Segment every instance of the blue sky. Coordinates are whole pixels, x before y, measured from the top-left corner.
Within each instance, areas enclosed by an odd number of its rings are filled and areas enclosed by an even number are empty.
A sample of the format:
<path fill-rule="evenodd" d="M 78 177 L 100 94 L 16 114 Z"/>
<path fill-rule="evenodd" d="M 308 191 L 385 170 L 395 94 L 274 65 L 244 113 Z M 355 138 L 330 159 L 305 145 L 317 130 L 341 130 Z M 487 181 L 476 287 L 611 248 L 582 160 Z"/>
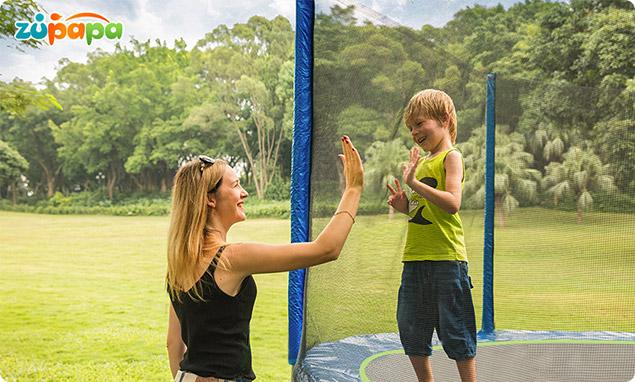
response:
<path fill-rule="evenodd" d="M 207 32 L 222 24 L 231 25 L 248 20 L 250 16 L 257 15 L 272 18 L 278 15 L 286 16 L 295 24 L 295 0 L 273 0 L 269 1 L 253 0 L 190 0 L 186 1 L 168 0 L 163 1 L 153 0 L 87 0 L 55 1 L 48 0 L 39 2 L 49 14 L 53 12 L 60 13 L 64 18 L 79 12 L 98 12 L 113 22 L 123 22 L 124 32 L 121 42 L 125 44 L 133 37 L 139 40 L 160 39 L 172 46 L 174 39 L 182 37 L 190 48 Z M 94 40 L 90 47 L 84 41 L 64 39 L 58 41 L 52 46 L 45 45 L 38 49 L 17 50 L 5 41 L 0 40 L 0 80 L 11 81 L 15 76 L 37 84 L 44 77 L 50 78 L 54 77 L 60 58 L 66 58 L 78 62 L 85 62 L 87 53 L 100 49 L 112 52 L 115 43 L 108 39 Z M 459 10 L 478 3 L 487 6 L 493 6 L 501 2 L 506 8 L 517 1 L 510 0 L 316 0 L 317 9 L 328 9 L 331 4 L 345 5 L 353 3 L 361 3 L 368 9 L 386 16 L 397 23 L 419 29 L 424 23 L 442 27 Z"/>

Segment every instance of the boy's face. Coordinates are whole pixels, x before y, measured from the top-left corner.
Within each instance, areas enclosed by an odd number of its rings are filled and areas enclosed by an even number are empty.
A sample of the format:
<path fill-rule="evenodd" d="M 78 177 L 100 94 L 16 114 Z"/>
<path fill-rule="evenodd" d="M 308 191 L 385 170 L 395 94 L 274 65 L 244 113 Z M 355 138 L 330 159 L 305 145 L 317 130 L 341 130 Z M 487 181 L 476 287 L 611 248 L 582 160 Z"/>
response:
<path fill-rule="evenodd" d="M 442 141 L 449 133 L 448 129 L 442 125 L 438 120 L 421 117 L 416 117 L 414 126 L 409 126 L 410 132 L 414 142 L 420 146 L 424 150 L 428 152 L 436 152 L 435 148 L 439 147 Z"/>

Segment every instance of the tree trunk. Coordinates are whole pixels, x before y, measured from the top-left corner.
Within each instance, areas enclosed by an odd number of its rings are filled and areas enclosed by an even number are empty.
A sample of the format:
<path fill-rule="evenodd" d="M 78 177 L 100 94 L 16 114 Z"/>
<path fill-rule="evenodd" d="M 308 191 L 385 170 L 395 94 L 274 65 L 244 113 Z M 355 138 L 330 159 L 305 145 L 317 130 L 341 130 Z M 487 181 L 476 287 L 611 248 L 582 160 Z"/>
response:
<path fill-rule="evenodd" d="M 578 208 L 577 211 L 577 223 L 579 224 L 583 223 L 583 212 L 582 210 Z"/>
<path fill-rule="evenodd" d="M 15 182 L 11 185 L 12 197 L 12 202 L 14 206 L 17 204 L 17 182 Z"/>
<path fill-rule="evenodd" d="M 109 199 L 112 200 L 117 179 L 117 174 L 115 169 L 112 165 L 111 168 L 111 172 L 110 176 L 107 181 L 107 194 Z"/>
<path fill-rule="evenodd" d="M 56 189 L 56 180 L 54 176 L 50 177 L 47 174 L 47 196 L 48 198 L 52 197 L 55 193 Z"/>
<path fill-rule="evenodd" d="M 144 187 L 142 183 L 143 179 L 143 174 L 141 173 L 137 175 L 134 174 L 130 174 L 130 177 L 135 185 L 139 191 L 141 191 L 145 188 Z M 141 181 L 138 179 L 141 178 Z"/>
<path fill-rule="evenodd" d="M 495 214 L 498 218 L 499 226 L 503 229 L 506 225 L 506 217 L 504 211 L 502 207 L 502 204 L 498 197 L 497 197 L 495 201 Z"/>
<path fill-rule="evenodd" d="M 47 197 L 50 198 L 55 194 L 56 188 L 56 178 L 58 174 L 61 170 L 61 166 L 55 171 L 49 169 L 46 165 L 42 160 L 38 160 L 37 163 L 42 169 L 46 178 L 47 188 Z"/>

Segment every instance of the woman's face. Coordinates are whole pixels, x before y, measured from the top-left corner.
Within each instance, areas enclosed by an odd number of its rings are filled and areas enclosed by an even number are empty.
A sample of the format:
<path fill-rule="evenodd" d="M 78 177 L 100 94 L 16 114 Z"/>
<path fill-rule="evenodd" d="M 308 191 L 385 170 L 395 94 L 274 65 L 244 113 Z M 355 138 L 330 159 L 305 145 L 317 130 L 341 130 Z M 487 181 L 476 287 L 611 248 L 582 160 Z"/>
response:
<path fill-rule="evenodd" d="M 238 178 L 233 170 L 228 166 L 227 166 L 220 185 L 214 194 L 214 197 L 216 204 L 214 208 L 224 223 L 230 225 L 237 222 L 244 221 L 246 217 L 244 210 L 244 199 L 247 198 L 248 194 L 241 186 Z"/>

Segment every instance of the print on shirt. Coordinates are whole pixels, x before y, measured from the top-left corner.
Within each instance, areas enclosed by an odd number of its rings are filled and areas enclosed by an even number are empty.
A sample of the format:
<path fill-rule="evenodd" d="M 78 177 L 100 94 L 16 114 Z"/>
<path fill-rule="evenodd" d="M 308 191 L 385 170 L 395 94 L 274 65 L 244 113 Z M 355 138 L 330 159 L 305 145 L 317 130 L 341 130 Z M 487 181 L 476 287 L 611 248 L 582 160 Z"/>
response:
<path fill-rule="evenodd" d="M 415 224 L 425 225 L 434 224 L 422 216 L 422 212 L 425 206 L 421 206 L 416 212 L 414 217 L 408 221 Z M 433 188 L 437 189 L 438 182 L 435 178 L 429 177 L 425 177 L 419 180 L 419 181 Z"/>

